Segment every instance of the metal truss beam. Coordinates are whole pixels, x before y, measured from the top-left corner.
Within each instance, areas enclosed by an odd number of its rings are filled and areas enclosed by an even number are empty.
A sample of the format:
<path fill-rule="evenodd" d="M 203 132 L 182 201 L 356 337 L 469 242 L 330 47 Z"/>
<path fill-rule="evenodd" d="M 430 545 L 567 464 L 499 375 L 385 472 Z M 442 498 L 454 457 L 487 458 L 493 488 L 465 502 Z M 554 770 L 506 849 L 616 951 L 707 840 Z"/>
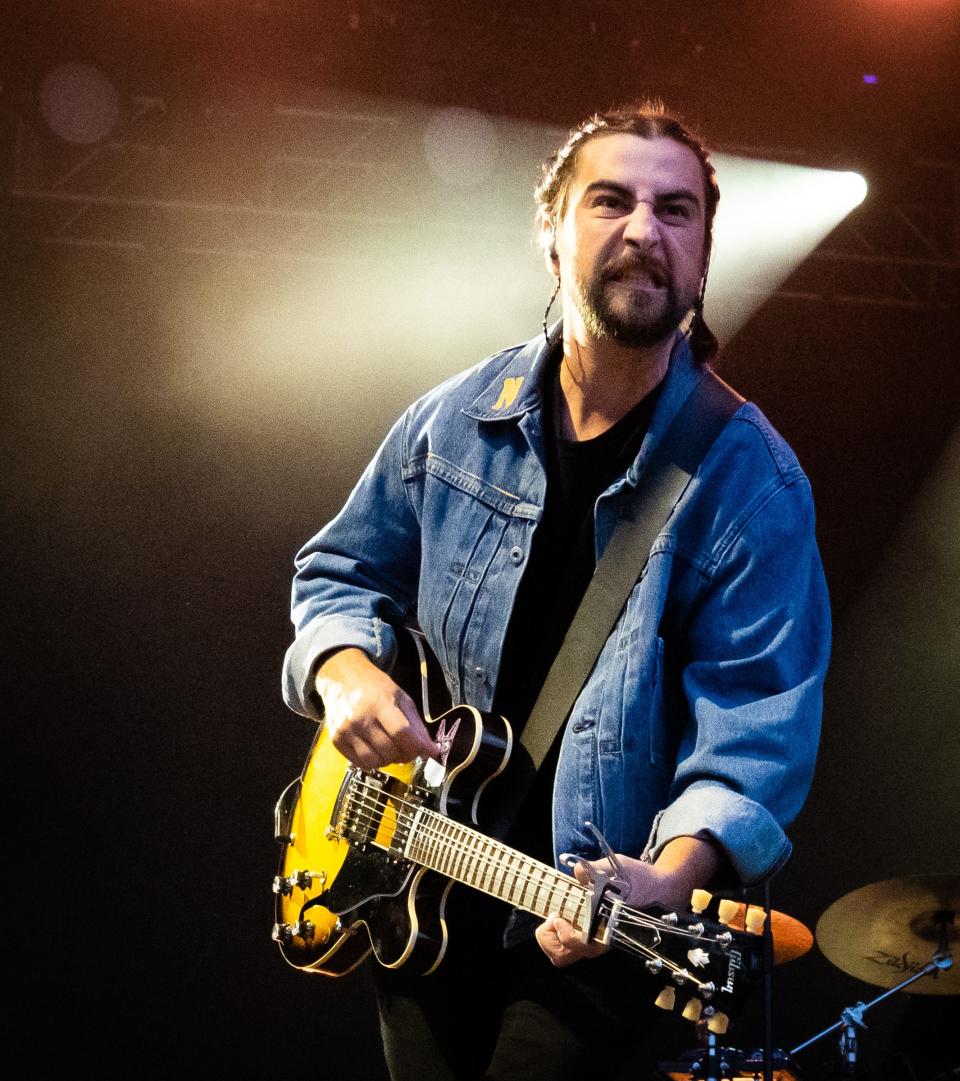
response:
<path fill-rule="evenodd" d="M 16 121 L 11 195 L 11 235 L 21 243 L 68 248 L 94 248 L 121 253 L 166 251 L 248 261 L 260 259 L 314 264 L 332 262 L 330 238 L 348 233 L 358 238 L 350 258 L 364 260 L 364 237 L 374 258 L 377 234 L 417 219 L 427 230 L 501 241 L 515 231 L 510 218 L 478 220 L 470 194 L 433 196 L 421 152 L 399 115 L 372 110 L 275 106 L 244 118 L 242 130 L 229 110 L 171 110 L 160 96 L 139 96 L 126 101 L 122 122 L 107 140 L 91 148 L 68 147 L 54 138 L 36 117 L 26 115 Z M 871 200 L 842 223 L 780 288 L 777 295 L 817 301 L 899 308 L 938 309 L 960 307 L 960 164 L 926 160 L 911 165 L 925 176 L 932 200 L 918 204 Z"/>

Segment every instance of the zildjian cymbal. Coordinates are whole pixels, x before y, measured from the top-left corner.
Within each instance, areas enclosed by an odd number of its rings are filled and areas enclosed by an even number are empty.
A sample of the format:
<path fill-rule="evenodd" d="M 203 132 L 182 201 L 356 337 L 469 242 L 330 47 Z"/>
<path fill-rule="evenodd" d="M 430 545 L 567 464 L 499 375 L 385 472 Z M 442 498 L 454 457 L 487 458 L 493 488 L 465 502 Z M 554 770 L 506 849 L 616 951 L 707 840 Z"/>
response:
<path fill-rule="evenodd" d="M 906 989 L 910 994 L 948 995 L 960 992 L 960 875 L 925 875 L 886 880 L 857 889 L 836 901 L 823 913 L 816 927 L 816 941 L 826 958 L 847 974 L 879 987 L 892 988 L 927 965 L 937 952 L 953 951 L 953 967 L 924 976 Z"/>

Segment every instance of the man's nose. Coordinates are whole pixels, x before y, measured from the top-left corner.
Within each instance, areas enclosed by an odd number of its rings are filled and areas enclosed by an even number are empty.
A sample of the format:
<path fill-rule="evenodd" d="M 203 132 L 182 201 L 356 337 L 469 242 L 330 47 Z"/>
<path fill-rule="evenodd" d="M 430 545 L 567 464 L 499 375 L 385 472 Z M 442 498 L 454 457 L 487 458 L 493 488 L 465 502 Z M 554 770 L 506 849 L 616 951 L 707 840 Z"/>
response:
<path fill-rule="evenodd" d="M 633 244 L 646 250 L 655 246 L 659 239 L 657 219 L 652 206 L 648 203 L 640 201 L 636 205 L 625 223 L 623 236 L 625 241 Z"/>

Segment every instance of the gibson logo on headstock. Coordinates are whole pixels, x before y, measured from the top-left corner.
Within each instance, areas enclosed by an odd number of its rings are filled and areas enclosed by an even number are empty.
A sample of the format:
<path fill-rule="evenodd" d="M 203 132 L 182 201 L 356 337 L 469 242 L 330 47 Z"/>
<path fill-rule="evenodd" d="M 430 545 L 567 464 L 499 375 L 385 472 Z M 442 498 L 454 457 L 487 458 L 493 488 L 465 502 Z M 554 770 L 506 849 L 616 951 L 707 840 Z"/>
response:
<path fill-rule="evenodd" d="M 915 974 L 925 967 L 924 963 L 911 960 L 906 952 L 901 955 L 894 955 L 878 948 L 871 954 L 865 955 L 865 959 L 882 966 L 890 968 L 901 973 Z"/>
<path fill-rule="evenodd" d="M 727 954 L 728 960 L 728 971 L 726 981 L 722 988 L 722 992 L 734 993 L 736 981 L 739 973 L 742 969 L 742 957 L 740 952 L 732 948 Z"/>

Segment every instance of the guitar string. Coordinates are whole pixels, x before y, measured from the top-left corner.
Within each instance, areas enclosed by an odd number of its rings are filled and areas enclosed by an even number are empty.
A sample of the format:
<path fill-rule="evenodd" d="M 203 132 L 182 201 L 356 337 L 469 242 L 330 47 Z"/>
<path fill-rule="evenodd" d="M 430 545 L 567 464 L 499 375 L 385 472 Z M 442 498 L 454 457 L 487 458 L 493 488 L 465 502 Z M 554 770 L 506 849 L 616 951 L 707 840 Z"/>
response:
<path fill-rule="evenodd" d="M 477 849 L 467 848 L 461 840 L 450 835 L 457 830 L 469 831 L 469 835 L 487 845 L 493 845 L 505 852 L 513 852 L 508 847 L 450 819 L 442 818 L 442 822 L 450 825 L 450 834 L 422 823 L 417 834 L 426 834 L 427 843 L 442 842 L 452 854 L 448 862 L 453 865 L 464 855 L 481 867 L 481 881 L 491 866 L 498 867 L 502 865 Z M 666 975 L 679 976 L 700 988 L 703 984 L 679 965 L 621 931 L 612 928 L 611 937 L 617 945 L 638 956 L 655 963 Z M 360 810 L 353 817 L 353 824 L 372 826 L 376 820 L 373 813 L 368 813 L 366 822 L 362 822 L 363 811 L 385 811 L 392 797 L 375 786 L 356 785 L 352 794 L 351 810 Z M 538 868 L 550 875 L 553 881 L 549 887 L 552 901 L 556 890 L 581 894 L 575 901 L 575 916 L 580 912 L 589 892 L 586 887 L 545 864 L 538 863 Z M 521 880 L 519 862 L 516 870 L 504 870 L 501 889 L 512 876 L 511 894 Z M 412 825 L 414 816 L 405 811 L 397 813 L 397 827 Z M 613 907 L 609 901 L 602 901 L 599 915 L 606 920 L 612 915 Z M 525 874 L 520 892 L 521 899 L 525 896 L 527 887 L 535 879 Z M 458 868 L 462 881 L 477 886 Z M 534 891 L 534 897 L 545 887 L 541 881 Z M 645 919 L 636 919 L 629 922 L 647 926 Z M 424 807 L 425 816 L 433 816 L 438 813 Z M 562 899 L 560 910 L 564 909 L 571 897 Z M 357 796 L 356 787 L 362 787 L 363 796 Z M 398 803 L 410 804 L 411 801 L 397 799 Z M 516 853 L 523 860 L 530 860 L 521 853 Z M 503 897 L 499 890 L 495 895 Z M 419 809 L 421 805 L 411 804 Z M 456 879 L 458 875 L 448 874 Z M 441 873 L 448 873 L 436 868 Z"/>
<path fill-rule="evenodd" d="M 535 885 L 534 896 L 545 888 L 549 889 L 552 898 L 557 891 L 581 895 L 562 899 L 561 909 L 572 899 L 579 910 L 589 891 L 581 884 L 550 867 L 513 850 L 506 846 L 450 819 L 441 816 L 441 823 L 449 823 L 450 833 L 429 822 L 421 822 L 415 838 L 424 852 L 429 843 L 441 842 L 448 854 L 444 861 L 450 870 L 440 872 L 456 878 L 463 874 L 463 880 L 477 886 L 458 866 L 457 873 L 452 873 L 457 863 L 469 862 L 481 881 L 491 868 L 504 870 L 499 887 L 496 891 L 483 887 L 477 887 L 502 898 L 501 891 L 511 879 L 510 894 L 520 885 L 520 897 L 525 896 L 528 885 Z M 354 803 L 369 813 L 364 823 L 361 815 L 354 816 L 354 823 L 363 826 L 372 826 L 376 820 L 376 811 L 385 809 L 385 805 L 375 799 L 364 804 L 360 799 Z M 482 848 L 498 850 L 501 855 L 515 854 L 519 859 L 514 867 L 504 867 L 501 860 Z M 401 812 L 397 817 L 397 827 L 410 827 L 413 822 L 413 815 L 404 820 Z M 437 814 L 428 808 L 423 808 L 426 815 L 432 816 Z M 463 831 L 467 836 L 455 837 L 453 831 Z M 480 843 L 484 848 L 472 847 L 471 841 Z"/>
<path fill-rule="evenodd" d="M 470 840 L 498 849 L 503 854 L 516 854 L 521 862 L 536 863 L 534 873 L 540 872 L 539 882 L 531 875 L 525 873 L 522 879 L 517 870 L 504 868 L 500 890 L 512 876 L 510 895 L 521 882 L 520 899 L 524 898 L 528 885 L 535 883 L 533 898 L 544 888 L 546 874 L 552 879 L 549 889 L 552 902 L 557 889 L 567 893 L 560 905 L 561 912 L 570 900 L 575 900 L 574 920 L 578 916 L 589 893 L 587 887 L 550 867 L 523 855 L 467 826 L 445 817 L 415 801 L 405 799 L 355 777 L 351 787 L 351 807 L 367 813 L 367 822 L 360 822 L 362 815 L 354 814 L 354 824 L 372 826 L 376 820 L 374 812 L 387 810 L 391 803 L 424 811 L 425 816 L 437 817 L 451 828 L 449 833 L 430 825 L 420 827 L 419 836 L 427 835 L 428 842 L 444 844 L 454 854 L 446 861 L 450 866 L 450 871 L 438 871 L 456 879 L 460 873 L 466 883 L 482 889 L 457 867 L 457 874 L 450 873 L 459 858 L 461 865 L 465 856 L 475 869 L 481 864 L 481 882 L 488 869 L 503 865 L 480 850 L 469 847 Z M 701 990 L 704 984 L 686 969 L 614 927 L 609 937 L 622 948 L 656 964 L 673 976 L 694 984 Z M 620 920 L 636 926 L 694 937 L 683 929 L 658 925 L 655 919 L 621 905 Z M 410 827 L 415 816 L 408 811 L 399 811 L 396 825 Z M 599 917 L 609 920 L 613 911 L 612 903 L 604 900 L 600 904 Z M 453 836 L 458 830 L 466 834 L 466 838 Z M 580 893 L 579 900 L 569 896 Z"/>
<path fill-rule="evenodd" d="M 465 856 L 475 871 L 480 870 L 480 882 L 491 867 L 500 867 L 500 862 L 490 855 L 469 846 L 471 839 L 478 840 L 483 846 L 496 848 L 502 856 L 512 854 L 514 850 L 452 819 L 442 817 L 441 821 L 450 825 L 451 831 L 463 831 L 467 837 L 456 837 L 431 825 L 421 825 L 418 839 L 442 843 L 451 854 L 445 861 L 452 871 L 458 860 L 462 863 Z M 516 852 L 521 861 L 537 864 L 520 876 L 521 863 L 514 869 L 505 868 L 496 896 L 503 897 L 499 891 L 512 876 L 511 894 L 521 882 L 520 898 L 524 898 L 528 886 L 534 884 L 534 897 L 545 888 L 546 874 L 552 879 L 549 889 L 552 901 L 557 890 L 568 893 L 561 903 L 561 909 L 574 899 L 577 913 L 589 892 L 587 887 L 550 867 Z M 353 789 L 360 788 L 364 795 L 360 799 L 354 798 L 353 804 L 368 812 L 367 821 L 358 825 L 373 826 L 376 812 L 386 810 L 390 803 L 421 809 L 430 817 L 439 814 L 418 803 L 384 791 L 377 786 L 355 778 Z M 707 939 L 707 935 L 698 935 L 688 929 L 663 923 L 641 912 L 622 906 L 622 920 L 633 925 L 690 939 Z M 409 828 L 413 822 L 413 814 L 405 822 L 398 813 L 397 824 Z M 568 895 L 578 891 L 581 896 L 576 900 Z M 477 885 L 464 875 L 464 880 L 473 885 Z M 455 879 L 459 876 L 442 871 Z"/>
<path fill-rule="evenodd" d="M 421 823 L 417 834 L 426 834 L 428 843 L 442 842 L 452 854 L 449 860 L 450 871 L 444 871 L 438 866 L 437 871 L 476 887 L 476 883 L 458 867 L 457 874 L 450 873 L 464 854 L 476 865 L 481 864 L 481 881 L 489 868 L 502 866 L 479 850 L 466 847 L 463 841 L 451 835 L 456 830 L 468 831 L 468 836 L 479 840 L 485 845 L 494 845 L 506 852 L 513 852 L 507 847 L 450 819 L 442 818 L 442 822 L 449 825 L 451 833 L 446 833 Z M 664 975 L 695 985 L 699 991 L 704 987 L 703 982 L 674 961 L 616 928 L 612 928 L 610 937 L 617 946 L 655 964 Z M 578 915 L 589 892 L 587 888 L 545 864 L 537 864 L 555 880 L 549 887 L 552 901 L 557 889 L 581 895 L 576 901 L 574 917 Z M 368 799 L 354 797 L 352 808 L 385 810 L 391 797 L 373 785 L 365 789 Z M 500 889 L 513 877 L 510 894 L 522 880 L 519 898 L 525 897 L 527 886 L 535 880 L 529 874 L 522 877 L 517 873 L 521 866 L 518 862 L 517 870 L 505 870 Z M 599 916 L 608 921 L 613 913 L 613 905 L 608 901 L 601 901 Z M 628 919 L 629 924 L 656 929 L 656 924 L 639 914 L 640 918 Z M 397 827 L 412 824 L 413 816 L 401 811 L 397 816 Z M 568 895 L 560 904 L 561 913 L 571 899 Z M 433 816 L 438 813 L 423 807 L 426 816 Z M 376 819 L 371 813 L 366 824 L 372 826 Z M 541 881 L 534 890 L 534 899 L 543 886 Z M 355 823 L 364 816 L 358 814 L 353 817 Z M 530 860 L 521 853 L 516 853 L 523 860 Z M 494 895 L 504 898 L 499 889 Z"/>
<path fill-rule="evenodd" d="M 582 893 L 576 908 L 582 907 L 583 900 L 589 893 L 587 887 L 545 864 L 535 861 L 480 833 L 451 819 L 442 817 L 441 822 L 450 824 L 451 834 L 430 825 L 421 825 L 418 832 L 430 841 L 442 843 L 451 855 L 445 861 L 450 870 L 441 872 L 457 879 L 457 874 L 450 873 L 457 861 L 466 857 L 480 873 L 481 881 L 491 866 L 498 867 L 500 862 L 485 853 L 469 847 L 470 838 L 478 839 L 484 846 L 498 849 L 501 855 L 515 854 L 523 861 L 535 865 L 530 873 L 525 871 L 520 896 L 524 896 L 528 885 L 535 882 L 533 875 L 539 874 L 540 880 L 534 891 L 534 897 L 544 886 L 544 873 L 549 874 L 553 881 L 550 887 L 551 897 L 556 890 Z M 706 934 L 698 934 L 686 928 L 663 923 L 656 918 L 623 906 L 625 919 L 633 925 L 689 939 L 710 940 Z M 401 804 L 409 804 L 419 809 L 422 805 L 386 794 L 375 786 L 366 786 L 365 791 L 372 794 L 372 801 L 355 800 L 354 804 L 370 811 L 367 821 L 359 824 L 371 827 L 375 822 L 374 811 L 385 810 L 392 798 Z M 508 878 L 513 877 L 510 893 L 521 883 L 519 862 L 516 869 L 506 869 L 499 887 L 505 886 Z M 412 817 L 404 823 L 398 815 L 397 823 L 408 828 L 412 823 Z M 450 835 L 457 829 L 467 834 L 466 839 Z M 435 817 L 438 813 L 424 807 L 425 814 Z M 567 904 L 569 897 L 562 902 L 561 908 Z M 386 802 L 381 802 L 380 796 L 386 796 Z"/>

